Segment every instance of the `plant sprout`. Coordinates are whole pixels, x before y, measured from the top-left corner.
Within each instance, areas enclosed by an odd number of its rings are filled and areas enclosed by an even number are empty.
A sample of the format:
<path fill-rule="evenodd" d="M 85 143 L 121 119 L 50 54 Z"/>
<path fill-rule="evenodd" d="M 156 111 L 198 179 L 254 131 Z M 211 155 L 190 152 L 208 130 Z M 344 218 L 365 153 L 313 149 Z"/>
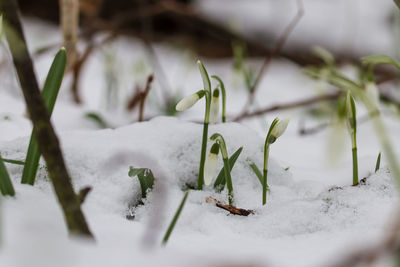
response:
<path fill-rule="evenodd" d="M 354 99 L 349 91 L 348 91 L 346 99 L 346 112 L 347 118 L 346 122 L 347 128 L 351 137 L 352 149 L 353 171 L 353 184 L 354 186 L 358 184 L 358 169 L 357 148 L 356 135 L 357 131 L 357 127 L 356 108 Z"/>
<path fill-rule="evenodd" d="M 204 182 L 204 167 L 206 156 L 207 145 L 208 133 L 208 127 L 210 120 L 210 111 L 212 99 L 211 83 L 207 72 L 204 66 L 200 61 L 196 61 L 202 78 L 204 89 L 183 98 L 176 106 L 176 110 L 181 111 L 188 109 L 204 96 L 205 96 L 205 114 L 203 124 L 203 130 L 201 152 L 198 181 L 198 187 L 197 185 L 198 190 L 202 190 Z"/>
<path fill-rule="evenodd" d="M 219 150 L 221 150 L 224 166 L 224 170 L 225 180 L 227 185 L 228 191 L 228 199 L 229 205 L 232 205 L 234 201 L 232 181 L 230 171 L 231 169 L 228 157 L 225 141 L 222 135 L 218 133 L 214 133 L 210 138 L 214 143 L 212 147 L 205 163 L 205 181 L 206 185 L 209 185 L 214 177 L 215 176 L 218 164 L 218 154 Z"/>
<path fill-rule="evenodd" d="M 211 78 L 215 79 L 219 84 L 219 89 L 221 90 L 222 100 L 222 122 L 225 123 L 226 121 L 226 92 L 224 84 L 221 79 L 217 76 L 216 75 L 212 75 Z"/>
<path fill-rule="evenodd" d="M 268 182 L 267 184 L 268 167 L 269 155 L 270 145 L 274 143 L 285 131 L 288 125 L 290 119 L 286 118 L 281 120 L 276 117 L 272 122 L 265 140 L 264 149 L 264 161 L 262 177 L 260 171 L 254 163 L 250 165 L 252 169 L 260 181 L 262 185 L 262 205 L 266 205 L 266 199 L 267 191 L 269 191 Z"/>

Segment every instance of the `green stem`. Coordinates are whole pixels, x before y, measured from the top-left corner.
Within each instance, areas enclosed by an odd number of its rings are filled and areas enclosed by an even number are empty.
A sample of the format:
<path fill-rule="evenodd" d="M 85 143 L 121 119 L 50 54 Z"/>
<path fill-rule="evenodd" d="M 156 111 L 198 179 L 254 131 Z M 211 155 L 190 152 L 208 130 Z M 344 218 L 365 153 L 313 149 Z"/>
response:
<path fill-rule="evenodd" d="M 353 167 L 353 185 L 357 185 L 358 183 L 358 166 L 357 151 L 357 147 L 353 147 L 352 151 Z"/>
<path fill-rule="evenodd" d="M 233 205 L 234 198 L 233 193 L 233 188 L 231 176 L 229 169 L 230 171 L 230 166 L 228 158 L 223 158 L 224 168 L 225 178 L 227 183 L 228 193 L 228 197 L 229 205 Z"/>
<path fill-rule="evenodd" d="M 210 138 L 211 140 L 216 141 L 219 145 L 223 159 L 224 164 L 224 168 L 225 178 L 227 183 L 228 193 L 228 197 L 229 205 L 233 205 L 234 200 L 233 189 L 232 181 L 230 171 L 230 165 L 229 163 L 227 150 L 225 141 L 222 135 L 218 133 L 214 133 Z"/>
<path fill-rule="evenodd" d="M 203 132 L 202 141 L 201 154 L 199 170 L 198 183 L 198 190 L 202 190 L 203 189 L 204 179 L 204 167 L 206 156 L 207 145 L 208 133 L 208 123 L 204 123 L 203 126 Z"/>
<path fill-rule="evenodd" d="M 263 175 L 263 179 L 262 183 L 263 189 L 262 200 L 262 204 L 265 205 L 266 203 L 266 198 L 268 185 L 267 180 L 268 169 L 269 151 L 269 147 L 268 143 L 265 147 L 264 152 L 264 160 Z"/>
<path fill-rule="evenodd" d="M 199 170 L 198 185 L 198 190 L 202 190 L 203 189 L 204 179 L 204 167 L 206 156 L 207 147 L 208 131 L 209 118 L 210 114 L 211 97 L 212 97 L 210 92 L 206 90 L 205 91 L 205 100 L 206 98 L 205 105 L 205 114 L 203 126 L 202 144 Z"/>

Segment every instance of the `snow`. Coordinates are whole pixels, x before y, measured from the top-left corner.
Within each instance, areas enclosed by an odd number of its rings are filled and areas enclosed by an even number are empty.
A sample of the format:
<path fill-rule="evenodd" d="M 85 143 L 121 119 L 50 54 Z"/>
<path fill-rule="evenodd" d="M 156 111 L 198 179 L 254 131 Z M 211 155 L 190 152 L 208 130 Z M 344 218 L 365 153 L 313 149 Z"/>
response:
<path fill-rule="evenodd" d="M 311 117 L 304 108 L 275 113 L 241 122 L 210 125 L 209 136 L 217 132 L 223 135 L 230 155 L 240 147 L 245 147 L 232 171 L 235 203 L 238 207 L 255 210 L 255 214 L 245 217 L 231 215 L 204 200 L 208 195 L 227 203 L 227 190 L 217 193 L 209 186 L 202 191 L 192 190 L 176 226 L 166 247 L 160 247 L 161 240 L 188 186 L 196 186 L 200 152 L 202 125 L 198 121 L 202 120 L 204 109 L 204 99 L 177 117 L 158 116 L 163 83 L 157 77 L 149 97 L 145 113 L 153 118 L 147 122 L 136 123 L 136 113 L 127 113 L 120 107 L 105 108 L 104 51 L 97 51 L 88 61 L 81 82 L 84 105 L 78 106 L 72 103 L 68 89 L 70 77 L 66 77 L 52 119 L 59 137 L 66 162 L 75 190 L 88 186 L 93 187 L 82 207 L 96 241 L 92 242 L 69 237 L 61 211 L 48 178 L 44 161 L 41 160 L 35 187 L 19 184 L 22 166 L 6 164 L 16 190 L 16 198 L 1 198 L 1 229 L 0 266 L 130 266 L 134 265 L 155 266 L 229 266 L 233 265 L 270 266 L 324 266 L 342 257 L 355 248 L 367 247 L 380 241 L 390 227 L 398 204 L 398 192 L 383 155 L 382 169 L 373 173 L 380 146 L 370 122 L 359 124 L 358 135 L 359 166 L 360 178 L 367 177 L 366 184 L 356 187 L 351 186 L 352 172 L 349 137 L 346 131 L 342 132 L 342 138 L 332 139 L 334 131 L 330 129 L 311 135 L 299 136 L 298 127 L 303 121 L 308 126 L 319 124 L 321 120 Z M 0 80 L 0 151 L 5 158 L 24 159 L 31 132 L 31 125 L 25 114 L 24 102 L 17 90 L 17 83 L 10 78 L 10 67 L 0 71 L 6 79 Z M 301 68 L 284 61 L 274 61 L 261 83 L 256 98 L 256 106 L 263 107 L 278 103 L 286 103 L 318 94 L 315 84 L 303 75 Z M 196 92 L 203 86 L 192 54 L 161 46 L 154 46 L 173 94 L 177 97 Z M 133 83 L 143 84 L 151 68 L 133 72 L 134 66 L 150 64 L 140 45 L 128 39 L 120 38 L 104 50 L 115 51 L 119 90 L 118 104 L 131 93 Z M 268 179 L 271 189 L 265 206 L 261 205 L 261 185 L 249 166 L 252 161 L 262 168 L 264 140 L 268 126 L 276 116 L 291 117 L 288 129 L 271 147 Z M 246 96 L 241 79 L 232 69 L 230 60 L 204 60 L 209 73 L 218 75 L 225 81 L 228 95 L 227 112 L 230 117 L 242 110 Z M 128 177 L 129 166 L 150 168 L 156 177 L 155 187 L 142 206 L 131 208 L 140 198 L 141 192 L 138 179 Z M 61 38 L 54 28 L 29 20 L 26 31 L 32 50 L 44 44 L 44 40 L 55 42 Z M 400 155 L 400 146 L 395 142 L 400 130 L 398 119 L 395 115 L 384 116 L 396 154 Z M 84 116 L 85 112 L 95 110 L 116 128 L 102 130 Z M 39 79 L 42 83 L 51 60 L 51 52 L 35 61 Z M 343 152 L 334 165 L 328 156 L 341 148 Z M 376 51 L 385 51 L 390 40 L 381 33 L 384 44 Z M 315 8 L 329 4 L 322 1 L 306 1 L 306 8 L 312 2 L 316 2 Z M 386 14 L 390 8 L 388 4 L 381 4 L 380 14 Z M 260 66 L 262 59 L 250 61 L 251 66 Z M 134 221 L 125 218 L 131 211 L 135 214 Z M 40 31 L 41 27 L 45 27 L 47 34 Z"/>

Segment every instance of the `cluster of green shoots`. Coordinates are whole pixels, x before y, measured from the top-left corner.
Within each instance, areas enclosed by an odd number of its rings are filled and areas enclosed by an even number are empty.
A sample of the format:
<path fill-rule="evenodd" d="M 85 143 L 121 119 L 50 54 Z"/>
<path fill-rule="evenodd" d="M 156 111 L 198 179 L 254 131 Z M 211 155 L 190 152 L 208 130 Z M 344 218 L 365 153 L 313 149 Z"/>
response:
<path fill-rule="evenodd" d="M 24 184 L 34 185 L 40 158 L 40 154 L 36 138 L 32 132 L 25 162 L 24 161 L 2 158 L 0 155 L 0 190 L 3 195 L 15 196 L 15 192 L 6 167 L 4 163 L 15 164 L 24 166 L 21 181 Z M 61 48 L 54 58 L 43 87 L 42 96 L 49 114 L 52 113 L 62 81 L 66 65 L 66 52 L 64 48 Z"/>
<path fill-rule="evenodd" d="M 357 150 L 357 123 L 356 100 L 365 106 L 372 121 L 383 148 L 386 154 L 392 170 L 399 181 L 400 186 L 400 167 L 398 164 L 387 134 L 386 128 L 381 118 L 378 107 L 379 101 L 379 92 L 374 81 L 373 70 L 375 66 L 382 64 L 390 64 L 400 69 L 400 63 L 389 57 L 381 55 L 365 57 L 361 60 L 365 67 L 362 71 L 360 80 L 354 80 L 350 79 L 340 72 L 335 63 L 333 56 L 327 51 L 320 48 L 316 53 L 322 58 L 325 63 L 324 67 L 310 67 L 306 69 L 306 73 L 313 78 L 321 80 L 330 84 L 343 91 L 338 99 L 338 114 L 339 120 L 344 122 L 350 135 L 352 147 L 353 177 L 352 185 L 359 185 Z M 379 153 L 376 164 L 375 172 L 380 168 L 381 153 Z"/>

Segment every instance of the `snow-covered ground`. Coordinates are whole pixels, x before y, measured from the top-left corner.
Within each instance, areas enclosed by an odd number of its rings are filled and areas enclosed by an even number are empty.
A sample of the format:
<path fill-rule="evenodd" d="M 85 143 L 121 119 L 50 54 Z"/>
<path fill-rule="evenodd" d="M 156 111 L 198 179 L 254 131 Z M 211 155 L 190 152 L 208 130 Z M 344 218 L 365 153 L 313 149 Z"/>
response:
<path fill-rule="evenodd" d="M 234 216 L 205 201 L 205 197 L 211 196 L 223 202 L 227 202 L 227 192 L 215 193 L 211 187 L 201 191 L 191 191 L 187 203 L 166 247 L 160 247 L 161 239 L 184 193 L 186 185 L 195 183 L 198 170 L 202 125 L 194 122 L 202 120 L 204 105 L 203 101 L 175 117 L 159 116 L 163 91 L 158 73 L 145 110 L 145 116 L 155 117 L 149 121 L 134 124 L 137 114 L 125 112 L 121 107 L 105 108 L 105 55 L 111 55 L 116 61 L 107 66 L 115 70 L 119 90 L 116 102 L 123 105 L 137 82 L 141 87 L 152 69 L 143 47 L 134 41 L 121 38 L 115 42 L 96 52 L 89 60 L 82 77 L 81 85 L 84 104 L 80 106 L 73 104 L 68 89 L 72 77 L 66 76 L 52 119 L 60 139 L 66 162 L 76 190 L 88 185 L 93 188 L 83 206 L 83 210 L 96 239 L 96 243 L 69 238 L 61 211 L 58 205 L 42 160 L 34 187 L 19 184 L 23 167 L 7 164 L 16 190 L 16 198 L 3 198 L 1 205 L 1 229 L 0 266 L 191 266 L 326 266 L 357 248 L 367 247 L 380 241 L 391 225 L 399 199 L 393 178 L 388 170 L 384 153 L 382 168 L 374 174 L 376 156 L 381 149 L 370 122 L 360 124 L 358 134 L 359 168 L 360 178 L 368 177 L 365 185 L 352 187 L 351 145 L 346 130 L 335 139 L 333 129 L 328 129 L 312 135 L 300 136 L 298 132 L 299 125 L 313 126 L 329 119 L 316 119 L 303 109 L 289 110 L 235 123 L 218 124 L 210 126 L 209 135 L 219 131 L 224 137 L 230 154 L 240 147 L 245 147 L 232 172 L 235 202 L 238 207 L 255 210 L 255 214 L 245 217 Z M 8 65 L 0 70 L 0 151 L 5 158 L 24 159 L 31 131 L 30 121 L 25 117 L 25 107 L 9 61 L 5 60 Z M 256 99 L 256 106 L 261 107 L 303 99 L 318 94 L 317 85 L 304 76 L 300 68 L 286 61 L 274 61 L 261 83 Z M 201 89 L 202 83 L 195 62 L 195 57 L 188 51 L 176 51 L 172 48 L 156 46 L 156 53 L 163 68 L 171 93 L 178 97 Z M 269 181 L 271 189 L 266 206 L 261 206 L 261 186 L 248 164 L 252 160 L 262 167 L 264 139 L 270 122 L 275 117 L 291 116 L 291 121 L 286 132 L 271 148 Z M 218 75 L 225 81 L 227 89 L 227 113 L 231 117 L 242 110 L 246 97 L 241 78 L 232 69 L 232 60 L 204 61 L 209 73 Z M 139 199 L 141 193 L 138 180 L 128 177 L 129 166 L 151 168 L 157 179 L 154 191 L 141 207 L 129 211 L 129 206 Z M 27 19 L 26 31 L 31 50 L 60 40 L 60 34 L 55 28 Z M 397 115 L 388 115 L 384 118 L 396 152 L 400 156 L 400 146 L 396 139 L 400 132 L 400 125 Z M 84 117 L 85 112 L 93 110 L 102 114 L 115 129 L 98 129 L 96 124 Z M 38 58 L 35 62 L 39 79 L 42 83 L 50 64 L 53 52 Z M 394 41 L 380 31 L 377 43 L 389 44 Z M 135 220 L 127 220 L 126 215 L 133 210 Z M 254 66 L 260 66 L 262 59 L 249 62 Z M 378 51 L 391 50 L 385 45 L 380 45 Z M 337 155 L 338 160 L 332 160 L 332 154 Z M 3 51 L 3 58 L 10 58 Z"/>

